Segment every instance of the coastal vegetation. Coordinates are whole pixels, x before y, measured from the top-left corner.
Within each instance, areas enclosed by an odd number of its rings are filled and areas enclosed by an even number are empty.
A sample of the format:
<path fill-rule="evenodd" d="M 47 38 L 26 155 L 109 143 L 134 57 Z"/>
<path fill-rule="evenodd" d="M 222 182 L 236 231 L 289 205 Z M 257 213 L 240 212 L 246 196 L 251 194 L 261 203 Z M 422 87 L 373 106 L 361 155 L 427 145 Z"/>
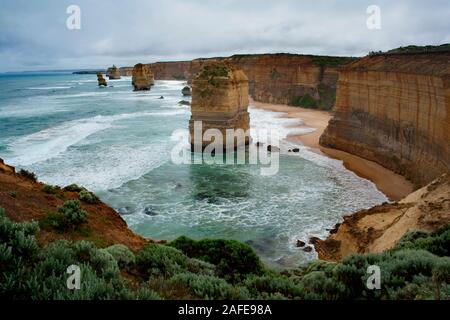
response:
<path fill-rule="evenodd" d="M 37 222 L 15 223 L 7 217 L 4 210 L 0 208 L 0 297 L 10 299 L 225 299 L 325 299 L 329 300 L 354 299 L 450 299 L 450 225 L 432 234 L 414 232 L 405 236 L 395 248 L 384 253 L 352 256 L 339 263 L 331 263 L 318 260 L 303 266 L 280 273 L 266 268 L 249 246 L 232 240 L 206 240 L 196 241 L 183 237 L 165 245 L 151 243 L 134 252 L 124 245 L 117 244 L 104 248 L 99 248 L 90 242 L 60 240 L 41 246 L 35 237 L 40 228 Z M 66 203 L 58 211 L 68 222 L 77 225 L 83 222 L 86 216 L 79 207 L 79 202 Z M 381 290 L 370 290 L 366 288 L 367 268 L 373 264 L 382 269 Z M 66 268 L 72 264 L 81 268 L 81 290 L 69 290 L 66 285 L 67 277 Z"/>

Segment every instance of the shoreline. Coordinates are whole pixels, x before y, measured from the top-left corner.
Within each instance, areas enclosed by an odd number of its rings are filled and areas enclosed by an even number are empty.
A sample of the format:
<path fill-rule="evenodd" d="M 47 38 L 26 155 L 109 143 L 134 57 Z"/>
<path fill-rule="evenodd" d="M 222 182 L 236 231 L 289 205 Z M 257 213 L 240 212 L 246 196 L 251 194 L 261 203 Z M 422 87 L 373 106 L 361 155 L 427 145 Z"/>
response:
<path fill-rule="evenodd" d="M 302 120 L 303 124 L 294 126 L 297 128 L 314 128 L 314 132 L 301 135 L 291 135 L 287 137 L 288 141 L 309 147 L 312 151 L 336 160 L 343 161 L 343 165 L 349 170 L 353 172 L 360 177 L 371 181 L 375 184 L 379 191 L 383 193 L 392 201 L 399 201 L 414 191 L 413 184 L 404 177 L 374 162 L 340 150 L 322 147 L 319 143 L 320 138 L 332 116 L 330 112 L 283 105 L 257 102 L 250 99 L 250 105 L 256 108 L 272 111 L 286 113 L 283 117 Z"/>

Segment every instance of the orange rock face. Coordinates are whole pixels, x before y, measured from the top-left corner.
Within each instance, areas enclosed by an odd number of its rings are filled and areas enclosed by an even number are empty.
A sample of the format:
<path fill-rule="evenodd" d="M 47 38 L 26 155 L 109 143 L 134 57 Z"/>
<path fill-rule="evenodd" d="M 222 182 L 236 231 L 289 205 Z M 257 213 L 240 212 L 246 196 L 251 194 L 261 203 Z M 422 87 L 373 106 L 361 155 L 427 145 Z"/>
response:
<path fill-rule="evenodd" d="M 121 79 L 121 74 L 119 68 L 117 68 L 114 64 L 112 67 L 108 68 L 107 73 L 107 75 L 110 80 L 115 79 Z"/>
<path fill-rule="evenodd" d="M 418 186 L 426 185 L 443 173 L 450 172 L 450 53 L 429 53 L 427 54 L 406 54 L 370 56 L 351 64 L 341 71 L 337 90 L 336 113 L 321 139 L 321 145 L 346 151 L 376 162 L 407 177 Z"/>
<path fill-rule="evenodd" d="M 147 65 L 142 64 L 138 64 L 134 66 L 133 71 L 132 82 L 135 91 L 148 90 L 150 90 L 152 85 L 154 85 L 154 77 L 152 72 L 149 66 Z"/>
<path fill-rule="evenodd" d="M 249 128 L 249 115 L 247 109 L 249 104 L 248 93 L 248 79 L 242 71 L 231 65 L 220 63 L 205 67 L 193 81 L 191 110 L 192 114 L 189 125 L 191 137 L 191 146 L 201 149 L 213 142 L 207 139 L 203 139 L 203 135 L 207 129 L 217 129 L 222 135 L 223 139 L 221 142 L 224 148 L 228 142 L 233 142 L 235 147 L 249 142 L 249 135 L 244 135 L 237 137 L 231 137 L 233 141 L 227 139 L 227 129 L 240 129 L 245 133 Z M 202 127 L 200 132 L 195 132 L 195 123 L 201 123 Z"/>

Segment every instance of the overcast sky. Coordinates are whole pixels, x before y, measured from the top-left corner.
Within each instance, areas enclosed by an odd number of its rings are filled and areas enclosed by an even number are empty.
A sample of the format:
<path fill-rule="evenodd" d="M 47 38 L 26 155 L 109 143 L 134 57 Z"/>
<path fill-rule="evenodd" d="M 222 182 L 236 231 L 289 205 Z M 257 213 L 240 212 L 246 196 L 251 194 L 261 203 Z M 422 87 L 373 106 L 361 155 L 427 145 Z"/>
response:
<path fill-rule="evenodd" d="M 355 1 L 249 0 L 77 0 L 0 0 L 0 71 L 94 68 L 103 68 L 114 63 L 119 66 L 133 65 L 139 62 L 150 62 L 230 55 L 236 53 L 259 53 L 280 52 L 335 55 L 364 55 L 370 51 L 386 50 L 403 45 L 441 44 L 450 42 L 450 0 L 421 0 Z M 66 27 L 67 7 L 73 4 L 81 8 L 81 30 L 70 30 Z M 368 30 L 366 23 L 369 16 L 366 12 L 369 5 L 378 5 L 381 10 L 381 30 Z"/>

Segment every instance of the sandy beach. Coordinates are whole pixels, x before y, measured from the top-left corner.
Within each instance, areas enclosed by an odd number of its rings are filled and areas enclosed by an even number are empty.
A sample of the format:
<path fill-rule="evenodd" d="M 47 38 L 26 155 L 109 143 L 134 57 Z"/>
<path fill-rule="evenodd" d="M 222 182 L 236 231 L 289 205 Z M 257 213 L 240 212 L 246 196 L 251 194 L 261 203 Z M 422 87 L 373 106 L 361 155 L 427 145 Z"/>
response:
<path fill-rule="evenodd" d="M 413 191 L 413 187 L 412 183 L 402 176 L 391 171 L 374 162 L 362 158 L 336 149 L 325 148 L 319 145 L 319 140 L 328 123 L 332 116 L 330 112 L 321 111 L 283 105 L 263 103 L 251 101 L 252 106 L 262 109 L 285 113 L 287 118 L 297 118 L 302 120 L 304 125 L 298 127 L 307 127 L 317 129 L 313 132 L 308 134 L 291 136 L 287 137 L 290 141 L 310 147 L 313 151 L 330 157 L 339 160 L 343 161 L 344 166 L 358 175 L 373 182 L 381 192 L 383 192 L 390 200 L 395 201 L 401 200 Z"/>

